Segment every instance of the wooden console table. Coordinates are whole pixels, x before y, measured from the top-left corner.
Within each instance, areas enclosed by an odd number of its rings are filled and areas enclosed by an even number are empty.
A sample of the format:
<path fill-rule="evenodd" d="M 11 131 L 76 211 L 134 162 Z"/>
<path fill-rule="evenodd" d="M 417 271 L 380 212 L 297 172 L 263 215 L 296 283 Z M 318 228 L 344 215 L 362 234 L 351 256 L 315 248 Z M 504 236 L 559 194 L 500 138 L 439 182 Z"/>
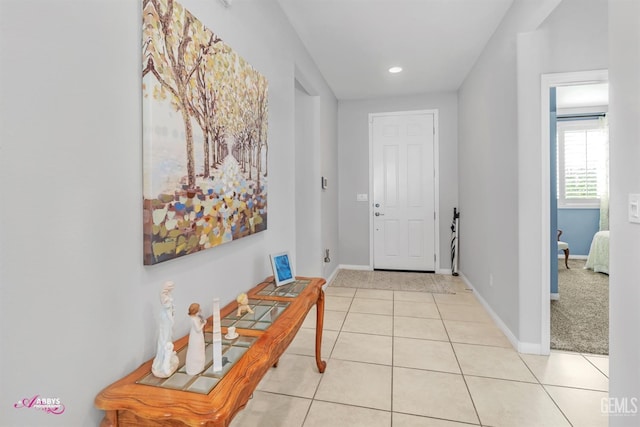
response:
<path fill-rule="evenodd" d="M 172 381 L 170 385 L 160 385 L 165 380 L 155 378 L 151 373 L 152 360 L 147 361 L 135 371 L 102 390 L 95 399 L 96 407 L 106 412 L 101 427 L 148 426 L 193 426 L 226 427 L 240 410 L 244 408 L 261 379 L 272 366 L 277 366 L 278 361 L 295 336 L 312 306 L 316 304 L 317 310 L 315 359 L 319 372 L 324 372 L 327 363 L 320 358 L 324 310 L 324 293 L 322 287 L 326 280 L 320 278 L 297 278 L 296 282 L 276 288 L 270 278 L 248 291 L 249 300 L 256 304 L 263 304 L 277 306 L 273 310 L 275 321 L 255 322 L 255 327 L 236 318 L 237 302 L 231 302 L 221 310 L 222 333 L 226 334 L 225 322 L 235 323 L 240 336 L 247 344 L 242 353 L 218 379 L 203 378 L 216 384 L 197 393 L 188 388 L 184 389 L 174 386 L 178 381 Z M 188 334 L 173 344 L 180 357 L 180 371 L 183 367 L 188 339 Z M 212 331 L 212 316 L 205 325 L 205 333 Z M 178 378 L 188 378 L 183 372 Z"/>

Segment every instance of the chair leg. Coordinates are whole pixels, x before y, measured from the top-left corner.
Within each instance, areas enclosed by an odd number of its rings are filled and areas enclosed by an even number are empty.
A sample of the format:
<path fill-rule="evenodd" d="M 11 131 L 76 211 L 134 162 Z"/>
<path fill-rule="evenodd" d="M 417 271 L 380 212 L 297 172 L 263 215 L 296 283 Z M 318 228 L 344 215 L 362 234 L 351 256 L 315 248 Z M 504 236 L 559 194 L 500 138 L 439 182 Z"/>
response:
<path fill-rule="evenodd" d="M 569 268 L 568 264 L 569 254 L 569 249 L 564 249 L 565 259 L 565 265 L 568 270 Z"/>

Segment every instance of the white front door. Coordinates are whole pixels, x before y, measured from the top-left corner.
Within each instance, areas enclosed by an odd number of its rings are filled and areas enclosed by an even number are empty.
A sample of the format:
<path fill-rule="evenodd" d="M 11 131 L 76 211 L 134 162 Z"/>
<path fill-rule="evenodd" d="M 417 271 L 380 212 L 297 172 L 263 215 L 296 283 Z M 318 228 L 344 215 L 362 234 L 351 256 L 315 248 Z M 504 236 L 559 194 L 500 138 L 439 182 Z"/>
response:
<path fill-rule="evenodd" d="M 372 115 L 371 131 L 373 155 L 373 269 L 425 271 L 435 271 L 435 182 L 434 149 L 434 114 L 426 112 L 408 112 L 385 115 Z"/>

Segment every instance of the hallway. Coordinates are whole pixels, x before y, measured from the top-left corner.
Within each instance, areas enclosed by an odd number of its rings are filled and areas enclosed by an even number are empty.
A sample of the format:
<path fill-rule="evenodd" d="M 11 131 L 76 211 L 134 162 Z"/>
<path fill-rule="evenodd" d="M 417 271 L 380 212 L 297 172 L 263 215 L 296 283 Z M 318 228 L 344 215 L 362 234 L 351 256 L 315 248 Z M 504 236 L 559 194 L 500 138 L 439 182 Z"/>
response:
<path fill-rule="evenodd" d="M 314 366 L 315 310 L 311 310 L 307 320 L 276 368 L 272 368 L 262 381 L 246 409 L 237 415 L 231 426 L 238 427 L 252 425 L 291 427 L 321 427 L 330 425 L 355 427 L 424 426 L 450 427 L 467 425 L 488 426 L 608 426 L 608 417 L 601 413 L 601 399 L 608 397 L 608 357 L 555 351 L 548 357 L 517 353 L 461 279 L 453 278 L 457 294 L 445 294 L 332 287 L 327 287 L 322 356 L 327 360 L 327 371 L 320 375 Z"/>

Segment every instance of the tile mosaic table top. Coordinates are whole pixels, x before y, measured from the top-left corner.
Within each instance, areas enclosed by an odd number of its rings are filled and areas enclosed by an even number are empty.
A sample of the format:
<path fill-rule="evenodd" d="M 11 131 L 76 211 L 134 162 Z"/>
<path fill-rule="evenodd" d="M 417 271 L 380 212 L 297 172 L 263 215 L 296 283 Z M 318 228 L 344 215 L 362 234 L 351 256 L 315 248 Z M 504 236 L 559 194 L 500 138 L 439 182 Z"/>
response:
<path fill-rule="evenodd" d="M 297 280 L 289 284 L 278 287 L 275 286 L 275 284 L 271 283 L 258 292 L 255 295 L 293 298 L 297 297 L 306 287 L 310 282 L 310 280 Z"/>
<path fill-rule="evenodd" d="M 222 378 L 235 364 L 258 338 L 252 337 L 240 336 L 233 340 L 222 339 L 222 361 L 223 368 L 221 372 L 213 372 L 213 366 L 212 333 L 205 333 L 205 369 L 200 374 L 194 375 L 189 375 L 186 373 L 185 362 L 188 345 L 178 351 L 179 367 L 174 374 L 167 378 L 159 378 L 149 373 L 135 383 L 178 390 L 207 394 L 213 389 Z"/>

